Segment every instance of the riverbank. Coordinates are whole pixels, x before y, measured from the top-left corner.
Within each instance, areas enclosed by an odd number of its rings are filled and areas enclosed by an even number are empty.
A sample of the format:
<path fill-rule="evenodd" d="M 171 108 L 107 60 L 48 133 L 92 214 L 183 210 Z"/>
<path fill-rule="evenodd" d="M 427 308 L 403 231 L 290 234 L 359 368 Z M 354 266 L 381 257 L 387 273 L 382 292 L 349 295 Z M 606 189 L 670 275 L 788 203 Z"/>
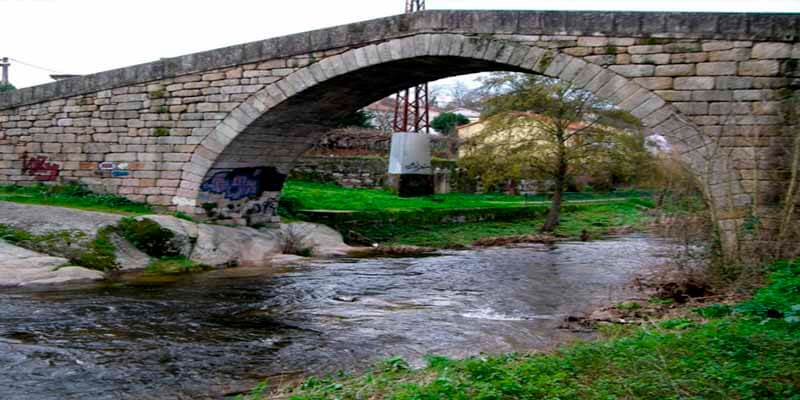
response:
<path fill-rule="evenodd" d="M 796 398 L 800 393 L 800 328 L 800 260 L 776 262 L 770 268 L 769 283 L 750 299 L 733 304 L 714 303 L 683 310 L 682 315 L 668 319 L 647 321 L 637 325 L 621 323 L 603 325 L 600 329 L 607 339 L 564 346 L 549 354 L 513 354 L 474 357 L 458 360 L 428 355 L 426 368 L 413 369 L 401 358 L 388 358 L 365 374 L 351 377 L 345 373 L 335 377 L 312 377 L 299 384 L 276 388 L 265 382 L 248 395 L 238 397 L 249 399 L 479 399 L 510 398 L 608 399 L 701 398 L 732 399 Z M 654 303 L 666 300 L 652 299 Z"/>

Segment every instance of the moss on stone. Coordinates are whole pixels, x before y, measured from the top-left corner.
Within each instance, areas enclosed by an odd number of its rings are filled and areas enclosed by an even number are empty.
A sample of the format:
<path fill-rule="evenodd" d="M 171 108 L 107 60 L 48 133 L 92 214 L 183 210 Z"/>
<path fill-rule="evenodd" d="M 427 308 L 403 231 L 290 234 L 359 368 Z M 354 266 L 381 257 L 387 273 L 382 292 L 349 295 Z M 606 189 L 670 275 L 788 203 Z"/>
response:
<path fill-rule="evenodd" d="M 84 232 L 73 230 L 62 230 L 50 232 L 42 235 L 35 235 L 23 230 L 6 225 L 0 224 L 0 239 L 21 247 L 34 251 L 68 259 L 70 264 L 100 271 L 109 271 L 119 268 L 115 255 L 116 248 L 111 240 L 111 236 L 115 231 L 115 227 L 110 226 L 100 229 L 94 239 L 90 239 Z"/>
<path fill-rule="evenodd" d="M 538 62 L 538 69 L 542 71 L 546 70 L 552 62 L 554 58 L 554 54 L 552 52 L 548 51 L 542 55 L 542 56 Z"/>
<path fill-rule="evenodd" d="M 162 137 L 169 136 L 170 134 L 170 130 L 166 128 L 160 127 L 153 129 L 153 136 L 156 137 Z"/>
<path fill-rule="evenodd" d="M 178 257 L 163 257 L 153 261 L 146 267 L 145 272 L 149 274 L 178 274 L 201 271 L 209 269 L 209 267 L 205 265 L 197 263 L 185 257 L 180 256 Z"/>
<path fill-rule="evenodd" d="M 138 249 L 153 257 L 172 257 L 180 255 L 171 245 L 170 242 L 174 237 L 174 233 L 171 231 L 162 227 L 154 221 L 146 218 L 141 220 L 130 218 L 122 218 L 117 226 L 118 231 L 121 235 Z"/>

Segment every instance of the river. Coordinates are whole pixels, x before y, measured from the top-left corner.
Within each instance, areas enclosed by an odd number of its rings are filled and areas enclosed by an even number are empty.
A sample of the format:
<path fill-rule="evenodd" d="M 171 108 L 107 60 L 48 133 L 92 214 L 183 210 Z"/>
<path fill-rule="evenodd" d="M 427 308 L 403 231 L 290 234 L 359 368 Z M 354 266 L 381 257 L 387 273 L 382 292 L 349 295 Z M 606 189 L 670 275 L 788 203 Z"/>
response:
<path fill-rule="evenodd" d="M 244 390 L 268 376 L 275 382 L 281 376 L 364 368 L 388 356 L 398 355 L 421 367 L 425 353 L 459 357 L 478 354 L 547 349 L 579 333 L 559 329 L 565 316 L 584 312 L 593 305 L 617 302 L 630 294 L 625 287 L 634 273 L 664 261 L 670 245 L 653 237 L 636 235 L 586 243 L 566 242 L 551 246 L 533 245 L 444 252 L 434 257 L 362 259 L 313 260 L 289 267 L 240 268 L 167 278 L 128 274 L 109 284 L 58 291 L 13 290 L 0 292 L 0 399 L 186 399 L 221 398 L 224 394 Z"/>

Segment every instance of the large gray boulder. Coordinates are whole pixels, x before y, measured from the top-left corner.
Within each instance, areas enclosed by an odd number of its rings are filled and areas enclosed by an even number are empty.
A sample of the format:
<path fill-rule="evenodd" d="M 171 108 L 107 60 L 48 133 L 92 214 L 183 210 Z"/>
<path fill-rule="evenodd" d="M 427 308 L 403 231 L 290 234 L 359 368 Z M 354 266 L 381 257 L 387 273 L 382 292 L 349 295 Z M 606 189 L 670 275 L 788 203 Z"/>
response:
<path fill-rule="evenodd" d="M 344 243 L 342 236 L 339 232 L 327 226 L 323 225 L 305 222 L 296 222 L 298 223 L 281 224 L 281 233 L 283 237 L 285 251 L 290 253 L 300 251 L 302 252 L 307 251 L 312 255 L 317 256 L 340 256 L 345 255 L 353 249 Z"/>
<path fill-rule="evenodd" d="M 282 249 L 282 242 L 279 234 L 268 232 L 262 232 L 252 228 L 242 227 L 236 228 L 203 224 L 199 224 L 197 239 L 190 257 L 192 261 L 209 266 L 253 266 L 269 264 L 272 257 L 281 253 Z"/>
<path fill-rule="evenodd" d="M 0 287 L 10 287 L 80 283 L 102 280 L 106 277 L 102 272 L 90 270 L 85 268 L 71 266 L 67 266 L 68 260 L 58 257 L 54 257 L 28 250 L 0 240 Z"/>

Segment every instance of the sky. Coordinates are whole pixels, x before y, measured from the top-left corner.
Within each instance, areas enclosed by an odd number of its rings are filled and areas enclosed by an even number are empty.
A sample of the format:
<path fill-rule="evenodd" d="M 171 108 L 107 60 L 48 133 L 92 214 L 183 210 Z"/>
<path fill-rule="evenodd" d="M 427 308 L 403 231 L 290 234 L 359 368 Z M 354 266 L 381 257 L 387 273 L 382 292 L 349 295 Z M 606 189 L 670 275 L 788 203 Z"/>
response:
<path fill-rule="evenodd" d="M 163 57 L 171 57 L 273 37 L 403 13 L 404 0 L 91 0 L 0 0 L 1 31 L 0 36 L 0 56 L 13 58 L 10 73 L 11 83 L 20 88 L 51 82 L 50 73 L 87 74 L 156 60 Z M 800 0 L 649 0 L 603 0 L 536 1 L 532 0 L 427 0 L 427 9 L 485 9 L 683 11 L 776 12 L 800 12 Z"/>

